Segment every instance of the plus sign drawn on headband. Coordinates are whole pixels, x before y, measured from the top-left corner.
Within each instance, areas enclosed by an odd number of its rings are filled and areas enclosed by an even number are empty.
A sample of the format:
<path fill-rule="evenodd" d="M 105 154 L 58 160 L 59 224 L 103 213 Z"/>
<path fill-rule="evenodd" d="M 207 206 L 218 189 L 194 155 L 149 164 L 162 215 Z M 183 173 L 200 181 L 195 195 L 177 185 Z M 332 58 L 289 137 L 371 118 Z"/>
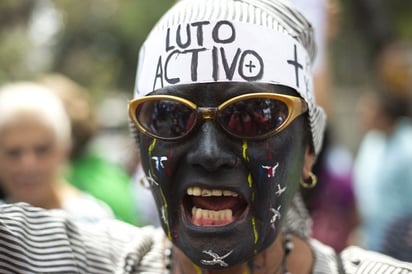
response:
<path fill-rule="evenodd" d="M 299 69 L 303 69 L 303 65 L 298 62 L 297 49 L 296 43 L 294 46 L 294 60 L 287 60 L 287 63 L 294 66 L 295 67 L 296 85 L 299 89 Z"/>
<path fill-rule="evenodd" d="M 249 64 L 246 64 L 245 67 L 249 68 L 249 72 L 252 73 L 253 68 L 257 68 L 256 67 L 250 59 Z"/>

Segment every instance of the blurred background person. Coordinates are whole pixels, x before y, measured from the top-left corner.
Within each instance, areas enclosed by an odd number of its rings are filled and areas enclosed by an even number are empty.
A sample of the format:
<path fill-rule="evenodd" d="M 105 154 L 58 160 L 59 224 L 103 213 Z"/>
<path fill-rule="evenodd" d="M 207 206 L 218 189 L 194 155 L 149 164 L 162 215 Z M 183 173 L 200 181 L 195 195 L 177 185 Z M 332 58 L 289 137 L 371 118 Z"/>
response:
<path fill-rule="evenodd" d="M 353 159 L 352 155 L 347 148 L 335 144 L 330 129 L 324 138 L 324 146 L 313 169 L 314 173 L 318 176 L 318 185 L 312 189 L 302 189 L 307 207 L 313 220 L 312 231 L 313 237 L 333 247 L 337 252 L 341 251 L 349 245 L 349 240 L 352 232 L 358 223 L 358 218 L 356 212 L 356 205 L 353 186 Z"/>
<path fill-rule="evenodd" d="M 407 245 L 411 246 L 410 235 L 401 231 L 408 231 L 410 226 L 405 219 L 412 214 L 412 150 L 412 121 L 410 117 L 411 96 L 412 54 L 411 47 L 401 42 L 387 44 L 378 56 L 376 64 L 376 91 L 363 96 L 358 106 L 361 119 L 361 124 L 364 135 L 358 151 L 355 166 L 355 189 L 357 203 L 361 221 L 359 233 L 359 244 L 369 249 L 385 253 L 384 249 L 390 250 L 393 244 L 399 250 L 407 250 Z"/>
<path fill-rule="evenodd" d="M 61 100 L 48 89 L 37 84 L 25 82 L 7 84 L 0 88 L 0 176 L 1 188 L 4 193 L 4 203 L 24 202 L 47 209 L 63 209 L 76 221 L 94 222 L 103 219 L 113 218 L 113 213 L 106 204 L 79 190 L 69 184 L 63 177 L 63 173 L 71 148 L 70 122 Z"/>
<path fill-rule="evenodd" d="M 360 235 L 360 244 L 368 249 L 382 252 L 382 241 L 385 231 L 392 222 L 412 211 L 412 135 L 412 124 L 407 115 L 406 101 L 402 101 L 390 94 L 382 93 L 371 93 L 363 97 L 359 105 L 364 126 L 368 129 L 361 143 L 355 163 L 355 188 L 356 198 L 361 220 Z"/>
<path fill-rule="evenodd" d="M 329 122 L 325 133 L 323 147 L 314 166 L 314 172 L 318 177 L 319 181 L 316 187 L 312 189 L 302 189 L 307 207 L 313 220 L 312 231 L 313 237 L 331 246 L 338 252 L 344 249 L 348 244 L 348 238 L 357 223 L 352 181 L 352 155 L 348 149 L 337 142 L 334 133 L 334 129 Z M 311 22 L 315 32 L 315 40 L 317 48 L 317 53 L 313 67 L 315 95 L 317 100 L 327 113 L 329 121 L 333 120 L 335 105 L 333 70 L 331 64 L 331 45 L 334 40 L 339 29 L 339 23 L 341 15 L 341 3 L 337 0 L 317 0 L 313 1 L 301 0 L 291 0 L 298 8 Z"/>
<path fill-rule="evenodd" d="M 62 100 L 69 116 L 72 130 L 71 132 L 73 144 L 70 156 L 70 168 L 67 170 L 66 177 L 71 184 L 80 189 L 107 203 L 113 211 L 117 218 L 126 222 L 137 225 L 141 225 L 145 223 L 139 215 L 138 208 L 145 206 L 134 203 L 133 191 L 131 177 L 123 167 L 103 157 L 101 153 L 92 149 L 90 145 L 98 133 L 100 125 L 99 126 L 95 108 L 87 91 L 82 87 L 67 77 L 59 74 L 51 74 L 42 77 L 39 82 L 46 86 L 56 93 Z M 105 116 L 108 120 L 113 116 L 112 112 L 116 112 L 116 109 L 104 109 L 108 112 Z"/>

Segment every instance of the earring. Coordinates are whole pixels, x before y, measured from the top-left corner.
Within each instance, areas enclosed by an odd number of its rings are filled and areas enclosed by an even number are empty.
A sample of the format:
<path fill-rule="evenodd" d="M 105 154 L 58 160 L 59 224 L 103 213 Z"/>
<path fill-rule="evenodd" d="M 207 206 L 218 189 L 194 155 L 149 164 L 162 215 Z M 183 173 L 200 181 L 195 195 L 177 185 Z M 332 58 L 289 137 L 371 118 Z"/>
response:
<path fill-rule="evenodd" d="M 317 179 L 316 175 L 314 175 L 311 171 L 309 174 L 309 178 L 305 180 L 301 178 L 300 180 L 300 184 L 303 188 L 310 189 L 315 187 L 317 183 Z M 310 179 L 310 182 L 306 182 L 309 181 Z"/>
<path fill-rule="evenodd" d="M 147 177 L 145 176 L 141 178 L 140 181 L 141 186 L 146 189 L 150 189 L 150 183 Z"/>

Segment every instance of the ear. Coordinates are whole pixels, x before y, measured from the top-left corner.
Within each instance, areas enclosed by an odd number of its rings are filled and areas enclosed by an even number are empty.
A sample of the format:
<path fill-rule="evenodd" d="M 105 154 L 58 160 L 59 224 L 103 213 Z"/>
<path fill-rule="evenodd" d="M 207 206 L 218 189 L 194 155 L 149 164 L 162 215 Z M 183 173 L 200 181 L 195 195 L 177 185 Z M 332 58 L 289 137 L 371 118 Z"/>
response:
<path fill-rule="evenodd" d="M 304 179 L 308 178 L 316 159 L 316 156 L 313 150 L 308 146 L 306 146 L 304 158 L 304 160 L 302 172 L 302 178 Z"/>

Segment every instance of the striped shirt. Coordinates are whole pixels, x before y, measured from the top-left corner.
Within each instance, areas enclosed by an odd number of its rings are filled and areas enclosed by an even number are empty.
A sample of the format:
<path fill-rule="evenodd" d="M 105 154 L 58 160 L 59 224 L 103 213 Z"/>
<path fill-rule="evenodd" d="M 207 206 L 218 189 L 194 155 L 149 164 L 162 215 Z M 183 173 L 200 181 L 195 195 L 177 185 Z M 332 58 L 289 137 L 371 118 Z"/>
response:
<path fill-rule="evenodd" d="M 12 205 L 0 205 L 0 274 L 19 273 L 76 273 L 95 274 L 115 273 L 119 274 L 140 273 L 168 273 L 166 252 L 167 248 L 162 230 L 158 228 L 148 227 L 139 228 L 113 220 L 103 221 L 97 224 L 87 224 L 73 223 L 60 211 L 47 211 L 20 203 Z M 347 249 L 338 257 L 332 249 L 312 239 L 310 243 L 314 252 L 315 260 L 313 274 L 338 274 L 342 273 L 351 274 L 375 273 L 412 274 L 412 264 L 401 262 L 385 256 L 353 247 Z"/>

